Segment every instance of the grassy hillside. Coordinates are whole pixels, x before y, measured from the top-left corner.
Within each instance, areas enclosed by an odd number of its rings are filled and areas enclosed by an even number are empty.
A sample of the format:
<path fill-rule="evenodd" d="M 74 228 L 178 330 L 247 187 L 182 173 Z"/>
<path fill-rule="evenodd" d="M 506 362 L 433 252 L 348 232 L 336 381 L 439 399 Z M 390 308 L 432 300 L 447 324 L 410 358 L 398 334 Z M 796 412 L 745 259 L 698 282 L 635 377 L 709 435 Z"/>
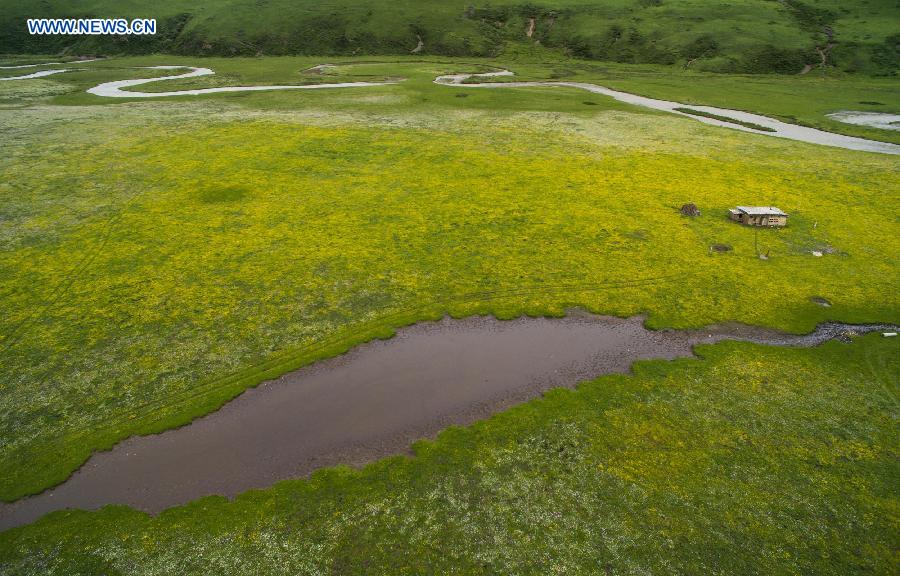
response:
<path fill-rule="evenodd" d="M 310 479 L 285 481 L 270 489 L 248 492 L 232 502 L 214 496 L 152 517 L 125 507 L 109 507 L 97 512 L 58 512 L 33 525 L 0 533 L 0 573 L 23 576 L 250 574 L 293 575 L 414 574 L 507 575 L 556 574 L 853 575 L 895 574 L 898 526 L 896 480 L 900 471 L 896 418 L 900 357 L 897 340 L 873 335 L 851 344 L 832 342 L 815 349 L 783 349 L 733 343 L 701 347 L 702 360 L 638 363 L 633 377 L 614 376 L 581 385 L 577 391 L 559 390 L 472 426 L 447 430 L 435 441 L 416 444 L 416 458 L 394 457 L 356 471 L 345 467 L 319 472 Z"/>
<path fill-rule="evenodd" d="M 799 73 L 808 64 L 824 61 L 843 70 L 892 75 L 897 71 L 900 13 L 894 0 L 740 0 L 724 3 L 705 0 L 507 0 L 452 2 L 441 0 L 231 0 L 211 1 L 165 0 L 151 5 L 135 0 L 46 0 L 42 1 L 0 0 L 0 52 L 131 53 L 166 52 L 197 55 L 309 54 L 314 55 L 408 54 L 422 40 L 421 54 L 496 56 L 511 42 L 539 44 L 577 57 L 619 62 L 677 64 L 710 71 Z M 156 37 L 28 37 L 24 19 L 31 17 L 155 17 L 161 25 Z"/>

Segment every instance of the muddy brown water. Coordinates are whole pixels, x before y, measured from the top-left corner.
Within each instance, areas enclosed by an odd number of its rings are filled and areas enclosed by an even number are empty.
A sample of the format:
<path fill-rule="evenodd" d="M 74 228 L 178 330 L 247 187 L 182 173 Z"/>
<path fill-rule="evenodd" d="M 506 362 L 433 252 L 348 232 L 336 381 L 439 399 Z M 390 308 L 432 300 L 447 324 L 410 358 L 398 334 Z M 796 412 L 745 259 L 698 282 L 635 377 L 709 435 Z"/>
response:
<path fill-rule="evenodd" d="M 645 330 L 642 318 L 619 319 L 571 311 L 565 318 L 524 318 L 502 321 L 487 316 L 422 323 L 401 329 L 394 338 L 366 343 L 339 357 L 323 360 L 247 391 L 218 410 L 183 427 L 155 435 L 133 437 L 91 457 L 86 464 L 62 484 L 41 494 L 0 506 L 0 530 L 26 524 L 51 511 L 68 508 L 95 509 L 110 504 L 123 504 L 152 513 L 214 493 L 231 497 L 249 489 L 267 487 L 280 480 L 306 476 L 317 468 L 342 463 L 358 465 L 383 456 L 407 452 L 413 440 L 432 437 L 447 426 L 469 424 L 556 387 L 569 387 L 604 374 L 627 372 L 635 360 L 689 357 L 695 344 L 734 339 L 779 345 L 811 346 L 853 330 L 857 333 L 892 328 L 888 326 L 855 326 L 825 324 L 809 335 L 795 336 L 739 325 L 723 325 L 693 331 Z"/>

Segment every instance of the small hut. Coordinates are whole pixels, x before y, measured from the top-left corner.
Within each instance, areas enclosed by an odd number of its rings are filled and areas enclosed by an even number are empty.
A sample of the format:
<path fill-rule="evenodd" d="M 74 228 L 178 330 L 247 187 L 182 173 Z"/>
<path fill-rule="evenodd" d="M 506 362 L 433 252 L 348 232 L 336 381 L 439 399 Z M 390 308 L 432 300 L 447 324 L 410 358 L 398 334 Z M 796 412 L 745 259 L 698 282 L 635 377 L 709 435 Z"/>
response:
<path fill-rule="evenodd" d="M 728 210 L 730 219 L 745 225 L 765 227 L 781 227 L 786 226 L 788 215 L 776 207 L 770 206 L 757 207 L 747 206 L 737 206 L 736 208 Z"/>

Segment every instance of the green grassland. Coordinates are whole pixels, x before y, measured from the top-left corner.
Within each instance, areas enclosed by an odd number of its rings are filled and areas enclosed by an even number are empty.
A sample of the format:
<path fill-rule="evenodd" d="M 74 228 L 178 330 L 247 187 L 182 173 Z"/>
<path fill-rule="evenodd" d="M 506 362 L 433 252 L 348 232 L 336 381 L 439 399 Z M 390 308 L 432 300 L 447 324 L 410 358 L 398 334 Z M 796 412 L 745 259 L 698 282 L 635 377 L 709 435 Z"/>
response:
<path fill-rule="evenodd" d="M 318 472 L 311 479 L 284 481 L 270 489 L 249 492 L 230 502 L 220 497 L 206 498 L 152 517 L 125 507 L 108 507 L 98 512 L 57 512 L 32 525 L 0 534 L 0 571 L 10 575 L 315 574 L 815 574 L 819 575 L 892 574 L 896 566 L 898 519 L 896 480 L 900 470 L 896 425 L 899 358 L 897 341 L 873 335 L 851 344 L 832 342 L 815 349 L 782 349 L 730 342 L 698 349 L 704 359 L 638 363 L 633 376 L 613 376 L 582 384 L 577 391 L 560 390 L 469 427 L 446 430 L 436 440 L 416 443 L 414 457 L 393 457 L 357 470 L 341 467 Z"/>
<path fill-rule="evenodd" d="M 0 53 L 78 53 L 135 54 L 160 52 L 209 56 L 311 54 L 317 55 L 408 54 L 423 40 L 422 53 L 452 56 L 496 56 L 504 52 L 508 42 L 525 42 L 564 51 L 582 58 L 629 63 L 688 64 L 699 69 L 721 72 L 769 72 L 798 73 L 805 65 L 821 62 L 815 48 L 833 44 L 827 63 L 842 70 L 870 74 L 895 75 L 900 63 L 897 48 L 898 11 L 895 0 L 743 0 L 715 3 L 704 0 L 502 0 L 454 3 L 441 0 L 331 0 L 327 2 L 307 0 L 219 0 L 212 2 L 165 0 L 149 5 L 135 0 L 46 0 L 41 3 L 0 0 Z M 25 19 L 39 17 L 64 18 L 89 17 L 157 18 L 160 27 L 155 37 L 90 37 L 28 36 Z M 527 36 L 531 19 L 535 19 L 531 37 Z"/>
<path fill-rule="evenodd" d="M 85 70 L 55 76 L 49 86 L 69 86 L 68 93 L 58 87 L 54 94 L 66 94 L 49 101 L 55 104 L 119 104 L 123 101 L 84 94 L 84 90 L 104 81 L 171 75 L 172 71 L 138 69 L 134 67 L 162 64 L 210 67 L 216 75 L 142 85 L 139 89 L 146 92 L 260 84 L 294 84 L 351 81 L 376 81 L 391 78 L 405 79 L 390 92 L 397 95 L 393 102 L 365 102 L 364 109 L 392 113 L 400 100 L 414 104 L 417 111 L 470 108 L 510 110 L 515 108 L 588 114 L 582 102 L 604 100 L 591 94 L 556 96 L 562 90 L 540 91 L 545 96 L 535 97 L 533 91 L 488 92 L 470 93 L 460 99 L 458 89 L 432 86 L 433 77 L 444 73 L 489 71 L 501 67 L 509 68 L 517 75 L 493 80 L 555 80 L 592 83 L 656 98 L 756 112 L 786 121 L 844 134 L 900 144 L 899 132 L 842 123 L 826 117 L 829 112 L 852 110 L 900 113 L 900 88 L 895 80 L 843 74 L 775 75 L 719 74 L 654 65 L 605 64 L 564 57 L 560 53 L 527 47 L 508 54 L 502 59 L 471 58 L 462 60 L 430 57 L 356 58 L 296 57 L 264 58 L 206 58 L 167 56 L 117 58 L 81 65 Z M 287 93 L 216 95 L 231 102 L 246 102 L 251 109 L 307 109 L 313 101 L 329 100 L 328 109 L 354 112 L 359 107 L 358 97 L 331 93 L 300 97 Z M 0 107 L 27 103 L 27 95 L 18 92 L 25 87 L 0 82 Z M 324 62 L 341 64 L 325 74 L 308 73 L 303 70 Z M 0 77 L 22 75 L 22 70 L 0 70 Z M 31 80 L 29 87 L 51 80 Z M 47 68 L 79 67 L 70 65 Z"/>
<path fill-rule="evenodd" d="M 733 320 L 800 332 L 824 320 L 898 322 L 898 157 L 840 150 L 719 128 L 568 88 L 481 90 L 432 85 L 434 75 L 507 66 L 525 78 L 561 76 L 693 103 L 738 107 L 830 127 L 824 113 L 865 99 L 897 112 L 897 91 L 891 80 L 840 76 L 747 78 L 645 66 L 603 65 L 527 51 L 506 62 L 497 59 L 357 58 L 323 77 L 302 72 L 323 58 L 123 58 L 83 65 L 89 70 L 0 84 L 0 470 L 0 498 L 11 500 L 62 481 L 91 454 L 133 434 L 164 430 L 209 412 L 255 383 L 417 321 L 449 314 L 560 315 L 570 305 L 615 315 L 646 314 L 650 327 L 686 327 Z M 574 394 L 562 392 L 418 448 L 422 458 L 387 460 L 360 473 L 339 469 L 243 497 L 234 505 L 208 499 L 153 519 L 121 507 L 96 514 L 62 514 L 0 538 L 0 572 L 151 573 L 202 571 L 200 554 L 235 573 L 255 562 L 265 570 L 358 572 L 372 571 L 420 573 L 456 560 L 459 572 L 546 573 L 551 550 L 565 550 L 558 561 L 586 573 L 610 563 L 612 573 L 662 572 L 663 545 L 684 573 L 711 566 L 723 554 L 734 554 L 736 571 L 752 574 L 755 561 L 777 573 L 887 572 L 896 542 L 896 497 L 885 487 L 896 472 L 896 434 L 889 419 L 896 409 L 896 345 L 872 338 L 804 352 L 727 344 L 704 349 L 705 363 L 645 364 L 635 379 L 605 379 Z M 238 83 L 286 83 L 405 77 L 398 85 L 362 89 L 221 94 L 150 101 L 102 99 L 82 92 L 97 82 L 171 72 L 136 70 L 134 66 L 178 63 L 211 67 L 222 75 L 140 87 L 159 90 Z M 792 215 L 787 229 L 758 231 L 727 222 L 725 209 L 737 204 L 775 204 Z M 572 442 L 576 461 L 536 454 Z M 538 543 L 526 528 L 539 520 L 553 538 Z M 842 126 L 847 133 L 892 139 L 887 131 Z M 704 214 L 692 220 L 677 212 L 684 202 L 695 202 Z M 823 309 L 811 297 L 825 297 L 834 305 Z M 631 438 L 636 449 L 608 443 Z"/>
<path fill-rule="evenodd" d="M 209 411 L 252 384 L 420 319 L 491 312 L 506 317 L 527 314 L 559 314 L 570 304 L 617 315 L 647 314 L 650 326 L 698 326 L 730 319 L 803 332 L 822 320 L 897 321 L 897 221 L 885 216 L 885 206 L 897 205 L 897 158 L 805 145 L 708 126 L 686 119 L 644 111 L 575 90 L 548 89 L 466 92 L 421 80 L 392 86 L 330 92 L 215 95 L 211 97 L 89 106 L 73 104 L 107 100 L 80 94 L 49 96 L 70 106 L 48 106 L 42 99 L 4 111 L 2 219 L 0 354 L 5 375 L 0 400 L 3 409 L 0 496 L 9 500 L 61 481 L 92 453 L 132 434 L 166 429 Z M 793 215 L 788 229 L 755 231 L 726 221 L 726 208 L 745 203 L 776 204 Z M 676 209 L 686 201 L 698 203 L 704 216 L 685 220 Z M 388 65 L 358 66 L 368 75 L 386 74 Z M 815 295 L 833 302 L 827 310 L 809 301 Z M 710 253 L 719 242 L 735 248 L 727 254 Z M 811 250 L 834 252 L 816 259 Z"/>

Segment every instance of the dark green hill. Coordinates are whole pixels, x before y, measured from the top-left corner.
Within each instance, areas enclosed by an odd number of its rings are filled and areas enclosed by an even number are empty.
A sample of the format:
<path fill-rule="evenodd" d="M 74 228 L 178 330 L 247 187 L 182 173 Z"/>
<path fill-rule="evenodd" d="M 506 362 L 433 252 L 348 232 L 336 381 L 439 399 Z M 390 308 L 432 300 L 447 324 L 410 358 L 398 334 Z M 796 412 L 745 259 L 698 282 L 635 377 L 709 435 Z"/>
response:
<path fill-rule="evenodd" d="M 162 52 L 203 55 L 305 54 L 309 55 L 400 54 L 412 52 L 422 39 L 420 53 L 459 56 L 497 56 L 509 42 L 533 43 L 579 57 L 622 62 L 674 64 L 712 71 L 761 73 L 768 72 L 793 73 L 824 62 L 845 71 L 884 75 L 897 73 L 900 13 L 897 0 L 738 0 L 726 2 L 706 0 L 548 0 L 529 2 L 518 0 L 325 0 L 216 0 L 212 1 L 160 0 L 151 4 L 134 0 L 0 0 L 0 53 L 139 53 Z M 145 17 L 158 19 L 158 34 L 151 37 L 73 36 L 29 36 L 24 20 L 36 17 Z"/>

